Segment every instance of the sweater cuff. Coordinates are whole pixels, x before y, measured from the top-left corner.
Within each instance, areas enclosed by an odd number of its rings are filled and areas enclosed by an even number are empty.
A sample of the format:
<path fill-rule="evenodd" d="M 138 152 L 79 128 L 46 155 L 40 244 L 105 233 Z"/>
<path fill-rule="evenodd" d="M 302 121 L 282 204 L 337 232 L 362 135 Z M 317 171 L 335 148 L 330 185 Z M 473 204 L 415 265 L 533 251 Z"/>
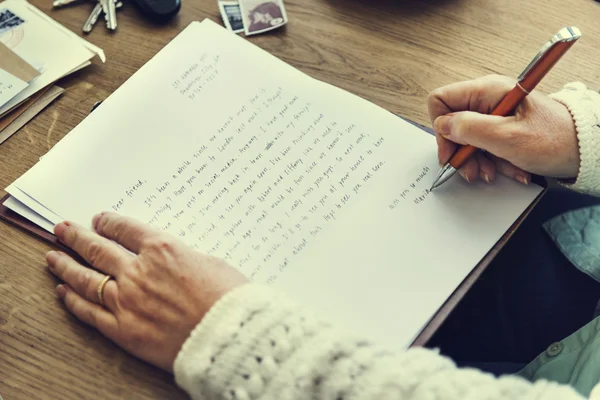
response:
<path fill-rule="evenodd" d="M 251 315 L 254 310 L 262 308 L 269 299 L 265 297 L 265 292 L 252 284 L 245 284 L 230 291 L 217 301 L 192 332 L 182 347 L 174 363 L 174 373 L 177 384 L 191 394 L 196 392 L 200 382 L 194 381 L 208 374 L 214 375 L 219 380 L 230 380 L 233 370 L 226 370 L 235 366 L 216 358 L 223 347 L 227 345 L 243 323 Z M 221 370 L 211 373 L 211 368 Z M 216 386 L 213 382 L 212 386 Z"/>
<path fill-rule="evenodd" d="M 563 90 L 550 96 L 555 100 L 566 106 L 574 120 L 579 144 L 580 158 L 580 166 L 578 175 L 575 182 L 558 181 L 564 186 L 580 192 L 596 195 L 600 195 L 600 93 L 587 89 L 584 84 L 577 82 L 566 85 Z"/>
<path fill-rule="evenodd" d="M 176 383 L 194 398 L 208 398 L 219 397 L 241 399 L 247 399 L 263 392 L 265 388 L 277 374 L 279 366 L 289 358 L 299 344 L 319 331 L 323 324 L 305 312 L 299 313 L 296 305 L 270 288 L 248 282 L 224 295 L 210 310 L 192 332 L 180 351 L 174 363 L 174 371 Z"/>

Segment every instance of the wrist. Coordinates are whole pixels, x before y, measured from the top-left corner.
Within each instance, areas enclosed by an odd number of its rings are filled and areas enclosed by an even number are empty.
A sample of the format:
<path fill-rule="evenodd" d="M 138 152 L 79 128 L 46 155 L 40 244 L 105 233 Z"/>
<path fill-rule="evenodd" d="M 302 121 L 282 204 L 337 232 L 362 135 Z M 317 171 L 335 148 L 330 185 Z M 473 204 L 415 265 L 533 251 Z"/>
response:
<path fill-rule="evenodd" d="M 563 185 L 568 186 L 576 190 L 596 192 L 600 187 L 598 176 L 600 170 L 600 94 L 588 89 L 581 83 L 572 83 L 565 86 L 563 90 L 550 96 L 553 99 L 565 106 L 571 116 L 576 133 L 578 145 L 579 161 L 576 175 L 570 178 L 559 180 Z"/>

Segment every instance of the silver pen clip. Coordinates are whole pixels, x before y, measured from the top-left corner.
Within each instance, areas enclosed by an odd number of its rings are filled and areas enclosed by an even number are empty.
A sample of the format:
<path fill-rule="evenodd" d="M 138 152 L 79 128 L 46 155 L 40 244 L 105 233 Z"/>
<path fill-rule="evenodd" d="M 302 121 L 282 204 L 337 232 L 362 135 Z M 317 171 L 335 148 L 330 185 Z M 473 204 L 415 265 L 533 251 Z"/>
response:
<path fill-rule="evenodd" d="M 562 42 L 568 42 L 576 40 L 581 37 L 581 33 L 579 29 L 573 26 L 563 28 L 557 33 L 547 42 L 543 46 L 538 53 L 532 60 L 518 77 L 518 81 L 521 82 L 527 75 L 533 67 L 543 55 L 551 49 L 555 45 Z"/>

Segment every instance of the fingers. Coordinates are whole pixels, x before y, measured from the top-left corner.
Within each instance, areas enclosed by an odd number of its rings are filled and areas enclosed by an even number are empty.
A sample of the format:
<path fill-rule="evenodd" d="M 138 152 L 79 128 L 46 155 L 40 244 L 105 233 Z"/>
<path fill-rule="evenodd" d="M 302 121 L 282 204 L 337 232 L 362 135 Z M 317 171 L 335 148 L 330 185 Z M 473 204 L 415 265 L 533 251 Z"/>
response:
<path fill-rule="evenodd" d="M 132 218 L 113 213 L 106 212 L 95 216 L 93 220 L 93 226 L 97 233 L 109 239 L 113 240 L 127 249 L 135 253 L 139 253 L 143 245 L 148 239 L 158 236 L 161 232 Z"/>
<path fill-rule="evenodd" d="M 485 114 L 489 114 L 502 99 L 508 91 L 514 87 L 515 83 L 513 79 L 503 76 L 491 75 L 477 79 L 455 83 L 442 87 L 431 92 L 428 98 L 428 108 L 432 123 L 439 116 L 448 114 L 452 112 L 469 110 Z"/>
<path fill-rule="evenodd" d="M 468 160 L 459 171 L 459 173 L 463 178 L 469 182 L 475 181 L 479 175 L 485 182 L 490 183 L 494 180 L 496 167 L 493 162 L 486 158 L 481 152 L 477 152 L 475 157 Z M 441 166 L 449 160 L 456 150 L 458 146 L 457 144 L 443 137 L 443 135 L 436 134 L 436 137 L 438 145 L 438 160 Z"/>
<path fill-rule="evenodd" d="M 488 184 L 494 181 L 496 177 L 496 165 L 487 157 L 483 153 L 478 151 L 475 155 L 478 162 L 479 168 L 479 175 L 482 180 Z"/>
<path fill-rule="evenodd" d="M 485 154 L 478 152 L 471 158 L 465 164 L 459 171 L 460 175 L 469 182 L 473 182 L 479 178 L 488 183 L 492 183 L 496 178 L 496 174 L 499 173 L 509 178 L 514 179 L 521 183 L 526 185 L 531 182 L 531 174 L 517 167 L 505 160 L 490 154 Z"/>
<path fill-rule="evenodd" d="M 495 156 L 490 154 L 487 155 L 495 165 L 499 173 L 505 176 L 518 181 L 526 185 L 531 182 L 531 174 L 515 166 L 506 160 Z"/>
<path fill-rule="evenodd" d="M 506 94 L 514 87 L 514 80 L 500 76 L 488 76 L 480 79 L 450 84 L 431 92 L 428 101 L 429 113 L 435 130 L 438 147 L 438 157 L 440 164 L 446 163 L 454 153 L 459 145 L 471 145 L 488 153 L 479 152 L 465 163 L 459 171 L 463 178 L 470 182 L 479 178 L 489 183 L 495 179 L 498 172 L 527 185 L 531 180 L 531 175 L 513 164 L 519 161 L 514 153 L 523 137 L 528 133 L 526 128 L 512 116 L 505 117 L 489 115 Z"/>
<path fill-rule="evenodd" d="M 440 165 L 444 164 L 449 160 L 456 150 L 458 146 L 457 144 L 446 138 L 442 135 L 436 132 L 436 137 L 438 148 L 438 160 Z"/>
<path fill-rule="evenodd" d="M 106 336 L 110 338 L 114 338 L 118 331 L 118 323 L 116 317 L 111 313 L 99 305 L 89 302 L 83 298 L 67 285 L 59 285 L 57 288 L 57 293 L 71 313 L 77 318 L 84 323 L 94 327 Z"/>
<path fill-rule="evenodd" d="M 476 181 L 479 175 L 479 165 L 477 160 L 474 156 L 466 161 L 464 165 L 459 169 L 458 173 L 468 182 L 472 182 Z"/>
<path fill-rule="evenodd" d="M 493 162 L 488 159 L 479 150 L 474 157 L 470 159 L 460 168 L 458 172 L 463 178 L 469 182 L 476 181 L 478 176 L 487 183 L 491 183 L 495 178 L 496 168 Z M 438 160 L 441 166 L 449 160 L 456 150 L 458 146 L 457 144 L 445 138 L 441 135 L 436 135 L 438 146 Z"/>
<path fill-rule="evenodd" d="M 90 302 L 99 304 L 98 292 L 98 288 L 106 275 L 100 273 L 89 268 L 84 267 L 68 255 L 64 253 L 55 251 L 51 251 L 46 256 L 46 260 L 52 273 L 64 282 L 80 296 Z M 106 307 L 111 310 L 115 310 L 116 306 L 117 290 L 117 284 L 114 280 L 110 280 L 106 284 L 103 291 L 103 300 Z"/>
<path fill-rule="evenodd" d="M 463 145 L 471 145 L 477 148 L 485 150 L 505 159 L 511 157 L 512 140 L 522 129 L 513 117 L 502 117 L 476 113 L 477 112 L 464 111 L 438 117 L 434 122 L 434 126 L 436 133 L 453 142 Z"/>
<path fill-rule="evenodd" d="M 110 275 L 117 276 L 119 273 L 132 258 L 132 256 L 128 254 L 115 244 L 103 237 L 77 224 L 70 222 L 64 222 L 55 226 L 54 232 L 59 240 L 79 254 L 89 263 L 94 267 Z"/>

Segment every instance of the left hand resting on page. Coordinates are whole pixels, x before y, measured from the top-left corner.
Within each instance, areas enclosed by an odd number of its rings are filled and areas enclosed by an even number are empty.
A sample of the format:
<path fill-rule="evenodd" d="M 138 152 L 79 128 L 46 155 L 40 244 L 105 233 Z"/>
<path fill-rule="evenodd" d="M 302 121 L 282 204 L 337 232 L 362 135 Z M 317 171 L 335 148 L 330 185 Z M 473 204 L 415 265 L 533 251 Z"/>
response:
<path fill-rule="evenodd" d="M 96 328 L 107 337 L 132 354 L 167 371 L 172 371 L 174 361 L 183 344 L 191 332 L 212 306 L 228 291 L 248 281 L 243 275 L 220 259 L 194 251 L 177 238 L 129 218 L 112 213 L 104 213 L 94 218 L 93 223 L 96 233 L 74 223 L 64 222 L 55 226 L 55 233 L 59 240 L 72 249 L 97 270 L 85 267 L 64 252 L 50 251 L 46 257 L 51 272 L 66 283 L 57 287 L 57 293 L 67 307 L 79 320 Z M 113 277 L 106 285 L 103 292 L 104 307 L 99 304 L 98 288 L 106 274 Z M 122 249 L 115 242 L 130 250 L 132 254 Z"/>

